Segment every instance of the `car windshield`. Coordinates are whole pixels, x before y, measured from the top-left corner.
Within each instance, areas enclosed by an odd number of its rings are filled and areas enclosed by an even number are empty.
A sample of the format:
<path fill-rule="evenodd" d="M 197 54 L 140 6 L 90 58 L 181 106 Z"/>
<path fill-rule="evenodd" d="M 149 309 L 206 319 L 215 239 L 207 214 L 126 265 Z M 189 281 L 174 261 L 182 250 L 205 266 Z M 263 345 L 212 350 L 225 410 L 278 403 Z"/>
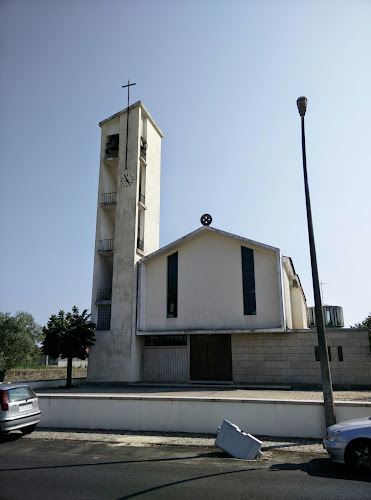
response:
<path fill-rule="evenodd" d="M 17 387 L 9 389 L 8 390 L 8 399 L 10 403 L 28 399 L 31 398 L 36 398 L 36 396 L 34 392 L 29 388 L 25 386 L 26 387 Z"/>

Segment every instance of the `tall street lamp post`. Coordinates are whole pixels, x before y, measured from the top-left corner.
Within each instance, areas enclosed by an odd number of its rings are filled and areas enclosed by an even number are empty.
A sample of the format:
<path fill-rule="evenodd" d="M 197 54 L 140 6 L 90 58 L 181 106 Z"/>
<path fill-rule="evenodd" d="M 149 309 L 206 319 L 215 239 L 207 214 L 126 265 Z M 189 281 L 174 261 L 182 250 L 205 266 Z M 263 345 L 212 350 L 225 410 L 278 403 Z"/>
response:
<path fill-rule="evenodd" d="M 322 387 L 324 399 L 326 426 L 336 423 L 330 368 L 325 330 L 323 313 L 317 264 L 315 244 L 312 217 L 309 191 L 306 161 L 305 139 L 304 118 L 307 105 L 307 101 L 306 97 L 298 97 L 297 104 L 301 120 L 302 144 L 302 151 L 304 179 L 306 203 L 309 241 L 311 261 L 313 285 L 316 323 L 318 336 L 320 364 L 321 369 Z"/>

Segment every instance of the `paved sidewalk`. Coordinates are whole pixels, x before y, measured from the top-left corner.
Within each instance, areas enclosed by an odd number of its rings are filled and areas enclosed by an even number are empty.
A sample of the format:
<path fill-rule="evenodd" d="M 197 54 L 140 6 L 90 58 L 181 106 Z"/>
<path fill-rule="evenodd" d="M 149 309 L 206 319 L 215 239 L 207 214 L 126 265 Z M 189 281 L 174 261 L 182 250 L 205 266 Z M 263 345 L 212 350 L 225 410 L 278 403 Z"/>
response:
<path fill-rule="evenodd" d="M 188 446 L 215 447 L 215 436 L 208 434 L 180 433 L 182 434 L 158 432 L 145 432 L 92 430 L 62 429 L 48 429 L 38 428 L 31 434 L 24 437 L 23 439 L 66 440 L 79 441 L 102 442 L 115 445 L 124 446 L 137 446 L 141 447 L 150 446 Z M 263 442 L 262 449 L 263 453 L 275 450 L 302 453 L 313 453 L 326 454 L 321 441 L 313 439 L 290 438 L 259 436 L 255 436 Z"/>
<path fill-rule="evenodd" d="M 312 401 L 314 402 L 323 401 L 323 395 L 322 391 L 304 391 L 292 390 L 249 388 L 225 386 L 204 386 L 200 387 L 190 386 L 164 386 L 130 385 L 101 385 L 103 384 L 92 385 L 88 384 L 68 389 L 64 388 L 36 389 L 36 392 L 41 395 L 48 394 L 58 395 L 63 394 L 91 396 L 104 396 L 108 397 L 117 396 L 127 397 L 186 398 L 225 399 L 262 400 L 277 401 Z M 354 402 L 367 403 L 371 404 L 371 391 L 334 391 L 334 402 Z"/>

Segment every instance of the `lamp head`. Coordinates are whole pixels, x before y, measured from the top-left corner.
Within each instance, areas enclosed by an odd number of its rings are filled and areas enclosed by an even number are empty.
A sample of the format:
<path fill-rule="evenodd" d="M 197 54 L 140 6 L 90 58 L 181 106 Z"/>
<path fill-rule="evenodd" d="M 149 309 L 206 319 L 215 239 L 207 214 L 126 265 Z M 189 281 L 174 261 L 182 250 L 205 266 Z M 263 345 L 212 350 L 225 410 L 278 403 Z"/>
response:
<path fill-rule="evenodd" d="M 297 105 L 299 112 L 300 116 L 303 117 L 305 116 L 307 105 L 307 98 L 303 96 L 297 99 Z"/>

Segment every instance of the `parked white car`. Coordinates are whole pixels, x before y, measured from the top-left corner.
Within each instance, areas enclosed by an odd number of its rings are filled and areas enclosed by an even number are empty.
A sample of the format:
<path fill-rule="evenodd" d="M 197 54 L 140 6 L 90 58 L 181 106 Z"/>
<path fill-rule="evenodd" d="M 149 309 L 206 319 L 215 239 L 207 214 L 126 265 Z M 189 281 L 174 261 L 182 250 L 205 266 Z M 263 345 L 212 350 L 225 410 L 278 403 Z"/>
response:
<path fill-rule="evenodd" d="M 328 427 L 326 437 L 323 441 L 323 446 L 329 454 L 332 461 L 339 463 L 345 463 L 351 468 L 371 472 L 371 416 L 357 419 L 341 422 Z"/>
<path fill-rule="evenodd" d="M 40 421 L 40 414 L 39 403 L 37 395 L 26 384 L 0 384 L 0 433 L 6 433 L 15 430 L 19 430 L 24 434 L 28 434 L 32 432 Z"/>

